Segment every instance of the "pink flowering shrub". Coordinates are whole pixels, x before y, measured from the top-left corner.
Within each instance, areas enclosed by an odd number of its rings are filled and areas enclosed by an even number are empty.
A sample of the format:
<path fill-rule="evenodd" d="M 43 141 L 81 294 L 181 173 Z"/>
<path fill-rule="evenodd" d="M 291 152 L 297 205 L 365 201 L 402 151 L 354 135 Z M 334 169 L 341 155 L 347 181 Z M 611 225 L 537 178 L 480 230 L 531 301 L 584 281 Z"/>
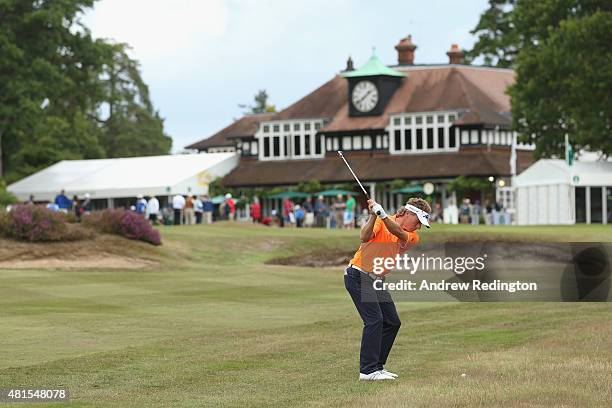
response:
<path fill-rule="evenodd" d="M 141 240 L 156 245 L 161 245 L 161 237 L 159 232 L 140 214 L 122 209 L 108 209 L 98 212 L 94 212 L 83 218 L 83 224 L 104 233 L 116 234 L 130 239 Z"/>
<path fill-rule="evenodd" d="M 76 225 L 67 223 L 65 214 L 52 211 L 42 206 L 30 205 L 17 205 L 12 207 L 11 211 L 0 215 L 0 235 L 9 238 L 26 241 L 35 242 L 70 241 L 78 240 L 93 237 L 92 231 L 85 230 Z"/>

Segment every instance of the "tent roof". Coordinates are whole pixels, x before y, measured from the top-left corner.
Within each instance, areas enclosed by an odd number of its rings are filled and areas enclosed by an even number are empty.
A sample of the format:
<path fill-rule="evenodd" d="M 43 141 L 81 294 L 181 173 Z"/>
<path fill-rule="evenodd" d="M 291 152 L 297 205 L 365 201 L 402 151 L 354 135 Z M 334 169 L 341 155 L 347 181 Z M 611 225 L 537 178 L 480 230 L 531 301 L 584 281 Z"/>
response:
<path fill-rule="evenodd" d="M 575 161 L 571 167 L 567 165 L 564 160 L 554 159 L 541 159 L 528 168 L 515 178 L 515 186 L 520 187 L 556 184 L 571 184 L 575 186 L 612 186 L 612 161 Z"/>
<path fill-rule="evenodd" d="M 359 194 L 352 191 L 351 191 L 339 189 L 328 189 L 330 190 L 325 190 L 317 193 L 314 195 L 319 196 L 328 196 L 347 195 L 355 196 Z"/>
<path fill-rule="evenodd" d="M 311 196 L 312 194 L 302 192 L 292 191 L 285 191 L 268 196 L 267 198 L 274 199 L 296 198 L 305 198 Z"/>
<path fill-rule="evenodd" d="M 203 153 L 199 154 L 153 156 L 122 158 L 85 160 L 63 160 L 8 186 L 8 190 L 17 195 L 21 199 L 27 199 L 32 193 L 36 200 L 50 199 L 64 189 L 67 195 L 91 193 L 93 198 L 122 197 L 134 195 L 140 193 L 147 195 L 156 194 L 174 186 L 207 170 L 227 160 L 232 160 L 237 153 L 216 153 L 210 154 Z M 172 190 L 173 194 L 179 192 Z"/>

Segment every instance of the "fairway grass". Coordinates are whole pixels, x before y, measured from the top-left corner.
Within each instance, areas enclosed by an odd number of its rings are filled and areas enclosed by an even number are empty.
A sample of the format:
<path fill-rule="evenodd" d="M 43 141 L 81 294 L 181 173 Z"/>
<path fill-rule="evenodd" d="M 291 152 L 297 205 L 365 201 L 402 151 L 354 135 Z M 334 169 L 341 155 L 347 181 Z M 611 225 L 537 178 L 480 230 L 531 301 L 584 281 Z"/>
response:
<path fill-rule="evenodd" d="M 312 268 L 264 264 L 272 258 L 322 251 L 356 249 L 357 231 L 279 229 L 228 223 L 209 226 L 162 228 L 164 245 L 152 251 L 160 266 L 143 269 L 0 269 L 0 387 L 67 387 L 72 394 L 69 403 L 5 404 L 0 406 L 139 407 L 249 407 L 272 406 L 350 407 L 363 406 L 400 407 L 612 407 L 612 305 L 607 303 L 460 303 L 400 302 L 397 306 L 403 323 L 387 367 L 401 376 L 398 381 L 369 383 L 357 382 L 361 322 L 344 288 L 341 268 Z M 421 234 L 423 242 L 466 238 L 487 240 L 609 241 L 612 237 L 611 226 L 537 227 L 437 226 Z"/>

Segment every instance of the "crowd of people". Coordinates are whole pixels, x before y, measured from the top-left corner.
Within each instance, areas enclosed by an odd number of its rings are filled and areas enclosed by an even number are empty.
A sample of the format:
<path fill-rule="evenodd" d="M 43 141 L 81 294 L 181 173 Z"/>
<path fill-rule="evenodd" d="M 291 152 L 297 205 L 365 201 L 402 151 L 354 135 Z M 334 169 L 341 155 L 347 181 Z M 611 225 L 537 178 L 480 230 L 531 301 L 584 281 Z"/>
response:
<path fill-rule="evenodd" d="M 93 203 L 89 193 L 85 193 L 81 199 L 77 195 L 73 195 L 72 200 L 67 196 L 65 190 L 61 190 L 59 194 L 54 199 L 52 202 L 47 202 L 45 205 L 49 210 L 62 212 L 68 214 L 72 213 L 80 221 L 81 217 L 90 213 L 93 209 Z M 35 204 L 35 198 L 31 194 L 28 201 L 26 204 Z"/>
<path fill-rule="evenodd" d="M 207 224 L 211 224 L 213 220 L 214 205 L 209 195 L 195 196 L 197 195 L 189 195 L 185 196 L 178 194 L 172 197 L 171 207 L 165 207 L 162 212 L 164 224 L 169 225 L 184 225 Z M 223 210 L 220 205 L 220 211 L 228 211 L 228 219 L 233 219 L 235 215 L 235 202 L 231 196 L 231 194 L 227 194 L 222 204 Z M 151 214 L 153 209 L 148 212 Z M 152 215 L 149 215 L 150 220 Z"/>
<path fill-rule="evenodd" d="M 338 195 L 327 201 L 324 196 L 309 197 L 296 201 L 289 197 L 283 198 L 280 209 L 273 209 L 265 213 L 258 197 L 253 197 L 250 204 L 244 204 L 243 209 L 248 205 L 248 211 L 243 211 L 240 219 L 250 218 L 252 222 L 270 226 L 288 227 L 349 228 L 361 227 L 368 220 L 368 210 L 359 206 L 354 195 Z M 186 195 L 176 194 L 168 200 L 168 204 L 162 208 L 157 197 L 153 196 L 146 198 L 139 193 L 128 209 L 142 215 L 155 225 L 185 225 L 210 224 L 218 220 L 233 221 L 237 219 L 237 202 L 230 193 L 226 193 L 220 203 L 215 204 L 209 195 Z M 443 208 L 439 202 L 434 203 L 430 221 L 452 224 L 477 224 L 498 225 L 511 223 L 511 213 L 498 202 L 485 201 L 483 205 L 477 200 L 472 201 L 465 197 L 458 208 L 451 199 Z M 75 195 L 70 199 L 63 189 L 52 202 L 46 203 L 47 208 L 66 213 L 72 213 L 79 219 L 93 210 L 93 204 L 90 194 L 86 193 L 81 198 Z M 30 196 L 29 203 L 34 203 L 34 197 Z"/>
<path fill-rule="evenodd" d="M 306 227 L 351 228 L 361 225 L 363 215 L 357 216 L 357 202 L 353 195 L 348 195 L 345 201 L 343 194 L 338 194 L 329 205 L 323 196 L 318 196 L 314 202 L 312 197 L 305 198 L 301 203 L 297 203 L 288 197 L 283 200 L 282 205 L 282 213 L 279 214 L 277 210 L 272 210 L 269 216 L 262 218 L 259 200 L 255 198 L 250 210 L 254 222 L 260 222 L 266 225 L 277 225 L 281 227 L 292 226 L 299 228 Z"/>

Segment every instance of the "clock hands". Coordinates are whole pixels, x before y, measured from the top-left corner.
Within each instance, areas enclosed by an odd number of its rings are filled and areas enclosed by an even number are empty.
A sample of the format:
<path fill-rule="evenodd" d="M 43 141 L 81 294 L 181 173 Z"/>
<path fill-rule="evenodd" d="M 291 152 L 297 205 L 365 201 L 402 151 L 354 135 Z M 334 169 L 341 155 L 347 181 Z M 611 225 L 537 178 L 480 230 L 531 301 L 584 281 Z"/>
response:
<path fill-rule="evenodd" d="M 365 95 L 358 100 L 357 103 L 360 103 L 368 97 L 372 92 L 371 90 L 369 91 L 367 91 Z"/>

